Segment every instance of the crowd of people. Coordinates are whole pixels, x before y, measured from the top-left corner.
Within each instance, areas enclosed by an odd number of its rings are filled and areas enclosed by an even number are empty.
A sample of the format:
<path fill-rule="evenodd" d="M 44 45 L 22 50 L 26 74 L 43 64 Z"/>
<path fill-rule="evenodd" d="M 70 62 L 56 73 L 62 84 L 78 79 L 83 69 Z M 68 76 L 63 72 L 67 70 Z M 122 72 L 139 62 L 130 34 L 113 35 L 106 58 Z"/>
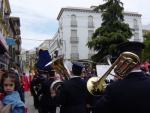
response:
<path fill-rule="evenodd" d="M 56 107 L 60 107 L 60 113 L 78 113 L 76 112 L 83 113 L 114 113 L 124 112 L 128 113 L 132 112 L 141 113 L 140 111 L 144 111 L 149 109 L 148 107 L 149 99 L 145 100 L 147 99 L 149 94 L 150 93 L 145 90 L 150 87 L 149 82 L 150 79 L 147 73 L 142 69 L 142 65 L 139 60 L 133 69 L 124 77 L 121 77 L 111 81 L 106 88 L 106 90 L 102 93 L 98 95 L 91 95 L 87 90 L 87 83 L 88 79 L 94 76 L 97 76 L 95 69 L 85 68 L 86 67 L 78 62 L 73 62 L 72 68 L 72 72 L 69 79 L 65 80 L 62 80 L 63 82 L 59 88 L 58 92 L 50 90 L 51 84 L 57 80 L 53 71 L 57 71 L 52 69 L 52 72 L 47 73 L 47 75 L 48 79 L 47 80 L 44 76 L 40 77 L 43 73 L 44 72 L 38 72 L 37 76 L 33 79 L 31 87 L 32 85 L 33 87 L 38 90 L 33 90 L 35 95 L 35 106 L 39 111 L 39 113 L 56 113 Z M 130 43 L 126 43 L 119 47 L 119 49 L 121 49 L 118 54 L 120 54 L 125 51 L 132 52 L 138 56 L 140 59 L 142 48 L 144 47 L 143 44 L 139 43 L 132 42 Z M 130 46 L 135 46 L 133 47 Z M 57 77 L 60 78 L 62 77 Z"/>
<path fill-rule="evenodd" d="M 41 66 L 46 64 L 51 61 L 50 58 L 42 58 L 46 56 L 47 55 L 41 55 L 41 53 L 43 54 L 47 54 L 41 52 L 48 52 L 46 51 L 42 51 L 42 49 L 39 53 L 39 60 L 35 66 L 35 75 L 32 80 L 30 89 L 34 99 L 34 107 L 39 110 L 37 111 L 40 113 L 56 113 L 56 107 L 60 107 L 60 113 L 68 113 L 73 112 L 75 113 L 80 111 L 80 113 L 86 113 L 90 112 L 91 108 L 91 105 L 93 96 L 91 96 L 88 92 L 86 88 L 86 83 L 89 78 L 93 76 L 96 76 L 96 71 L 88 66 L 83 65 L 82 63 L 76 62 L 72 62 L 71 73 L 71 74 L 66 76 L 62 73 L 68 74 L 63 70 L 66 70 L 59 65 L 54 68 L 50 65 L 43 69 L 41 68 L 45 66 Z M 57 90 L 52 90 L 52 85 L 52 84 L 56 82 L 56 87 L 55 85 L 53 86 L 57 88 L 53 88 L 54 89 L 59 89 L 56 91 Z M 45 64 L 43 64 L 43 59 L 48 59 L 47 62 L 45 60 Z M 66 106 L 70 106 L 72 108 L 66 108 Z M 57 68 L 61 68 L 62 72 L 59 71 L 61 70 Z M 42 59 L 42 64 L 40 60 L 40 59 Z M 69 95 L 67 94 L 70 93 Z"/>
<path fill-rule="evenodd" d="M 95 77 L 97 76 L 95 68 L 91 68 L 90 66 L 86 66 L 79 62 L 72 62 L 71 70 L 68 76 L 62 74 L 64 69 L 62 69 L 62 73 L 57 72 L 57 70 L 51 65 L 53 64 L 45 65 L 52 61 L 52 60 L 47 50 L 39 50 L 39 59 L 35 66 L 35 74 L 29 84 L 28 79 L 25 75 L 25 72 L 21 77 L 15 72 L 17 71 L 12 69 L 8 70 L 0 69 L 0 113 L 7 113 L 8 109 L 12 113 L 23 113 L 27 112 L 26 107 L 24 103 L 25 102 L 24 97 L 24 91 L 28 91 L 30 85 L 30 91 L 34 101 L 34 105 L 35 109 L 37 109 L 39 113 L 56 113 L 56 108 L 59 107 L 60 109 L 60 113 L 147 113 L 147 111 L 150 111 L 149 105 L 150 99 L 149 100 L 150 91 L 147 89 L 150 89 L 150 63 L 148 62 L 141 63 L 139 58 L 140 58 L 142 50 L 144 46 L 142 43 L 136 42 L 128 42 L 122 44 L 118 46 L 118 56 L 123 52 L 130 52 L 134 53 L 137 59 L 137 62 L 132 61 L 135 59 L 126 58 L 125 62 L 120 65 L 120 72 L 121 68 L 131 69 L 129 72 L 122 75 L 118 72 L 116 76 L 120 76 L 118 78 L 111 81 L 112 82 L 107 82 L 107 86 L 103 92 L 98 95 L 92 95 L 87 89 L 87 82 L 91 77 Z"/>

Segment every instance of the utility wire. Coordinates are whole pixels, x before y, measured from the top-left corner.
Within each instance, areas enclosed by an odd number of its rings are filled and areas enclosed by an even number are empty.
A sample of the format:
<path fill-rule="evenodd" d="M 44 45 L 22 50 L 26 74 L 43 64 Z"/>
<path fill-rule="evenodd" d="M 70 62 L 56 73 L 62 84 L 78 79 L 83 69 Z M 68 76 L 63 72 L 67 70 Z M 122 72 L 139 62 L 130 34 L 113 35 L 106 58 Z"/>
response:
<path fill-rule="evenodd" d="M 38 41 L 50 41 L 50 39 L 40 40 L 34 39 L 30 39 L 22 38 L 20 39 L 25 40 Z"/>

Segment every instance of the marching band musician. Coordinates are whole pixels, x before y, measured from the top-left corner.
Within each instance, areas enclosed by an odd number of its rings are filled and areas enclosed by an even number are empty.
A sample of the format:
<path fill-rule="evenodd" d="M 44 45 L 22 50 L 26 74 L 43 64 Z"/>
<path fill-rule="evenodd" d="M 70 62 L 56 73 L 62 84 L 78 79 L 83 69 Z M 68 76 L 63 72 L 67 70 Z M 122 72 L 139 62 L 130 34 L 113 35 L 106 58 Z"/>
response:
<path fill-rule="evenodd" d="M 63 82 L 63 85 L 61 86 L 60 91 L 58 95 L 57 96 L 55 92 L 54 91 L 51 95 L 55 98 L 54 99 L 57 103 L 57 104 L 61 106 L 60 109 L 60 113 L 86 113 L 86 106 L 87 92 L 86 85 L 82 78 L 81 77 L 83 66 L 78 62 L 73 62 L 72 69 L 72 74 L 70 79 Z"/>
<path fill-rule="evenodd" d="M 150 112 L 150 106 L 149 108 L 150 102 L 150 78 L 145 75 L 140 69 L 140 63 L 138 63 L 135 67 L 135 68 L 130 71 L 123 79 L 119 80 L 116 81 L 107 86 L 106 90 L 105 90 L 104 94 L 98 101 L 95 108 L 94 113 L 146 113 Z M 142 50 L 144 47 L 144 45 L 142 43 L 138 42 L 126 42 L 124 43 L 123 43 L 118 46 L 119 52 L 120 53 L 127 51 L 130 52 L 137 54 L 140 58 Z"/>
<path fill-rule="evenodd" d="M 33 96 L 34 101 L 34 105 L 35 109 L 38 109 L 39 113 L 40 113 L 41 109 L 40 102 L 40 98 L 42 94 L 42 90 L 41 92 L 42 88 L 41 90 L 42 86 L 41 88 L 43 82 L 46 81 L 47 77 L 45 76 L 47 76 L 44 71 L 37 69 L 38 72 L 37 75 L 34 76 L 31 82 L 31 88 L 30 86 L 31 93 Z"/>
<path fill-rule="evenodd" d="M 33 95 L 34 108 L 37 109 L 38 109 L 39 103 L 38 95 L 39 87 L 39 82 L 38 82 L 40 78 L 39 79 L 39 74 L 37 69 L 35 64 L 35 73 L 32 80 L 31 81 L 30 86 L 30 90 L 32 97 Z"/>
<path fill-rule="evenodd" d="M 40 107 L 40 112 L 38 113 L 56 113 L 56 104 L 52 99 L 50 91 L 50 87 L 51 85 L 55 80 L 55 71 L 52 69 L 48 71 L 47 75 L 48 75 L 47 79 L 44 80 L 41 85 L 41 91 L 40 89 L 41 94 L 40 105 L 39 103 Z"/>
<path fill-rule="evenodd" d="M 54 77 L 55 73 L 53 69 L 49 64 L 49 66 L 45 66 L 46 64 L 52 60 L 50 55 L 49 54 L 48 50 L 44 50 L 40 49 L 39 52 L 39 57 L 38 61 L 36 65 L 37 73 L 38 71 L 37 76 L 34 77 L 31 83 L 31 91 L 34 97 L 35 103 L 35 108 L 38 108 L 38 112 L 41 113 L 55 113 L 56 111 L 56 107 L 53 103 L 51 99 L 50 90 L 51 83 L 54 81 Z"/>

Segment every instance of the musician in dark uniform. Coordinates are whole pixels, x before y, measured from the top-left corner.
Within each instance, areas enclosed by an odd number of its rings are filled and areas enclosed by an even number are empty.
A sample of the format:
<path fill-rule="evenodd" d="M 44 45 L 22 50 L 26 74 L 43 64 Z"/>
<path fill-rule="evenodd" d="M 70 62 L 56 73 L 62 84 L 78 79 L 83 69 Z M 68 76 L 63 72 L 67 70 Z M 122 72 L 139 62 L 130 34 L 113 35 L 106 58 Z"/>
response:
<path fill-rule="evenodd" d="M 37 69 L 36 76 L 35 74 L 31 82 L 30 90 L 33 97 L 34 102 L 34 106 L 36 110 L 37 108 L 39 111 L 40 107 L 40 104 L 39 106 L 40 100 L 39 99 L 41 95 L 42 91 L 41 93 L 42 88 L 41 90 L 42 86 L 42 83 L 47 80 L 47 76 L 46 78 L 47 75 L 46 75 L 44 70 L 41 70 Z"/>
<path fill-rule="evenodd" d="M 39 97 L 40 93 L 39 92 L 41 88 L 40 85 L 41 87 L 41 83 L 45 78 L 39 75 L 38 71 L 37 69 L 35 74 L 36 75 L 34 75 L 30 85 L 30 90 L 33 97 L 34 105 L 35 109 L 38 109 L 39 105 Z"/>
<path fill-rule="evenodd" d="M 56 104 L 52 99 L 50 91 L 51 84 L 55 81 L 55 76 L 54 78 L 55 74 L 55 71 L 52 69 L 48 71 L 47 75 L 48 75 L 47 79 L 43 80 L 41 86 L 41 91 L 40 89 L 41 94 L 40 105 L 39 103 L 40 107 L 40 112 L 38 113 L 56 113 Z"/>
<path fill-rule="evenodd" d="M 34 97 L 35 103 L 35 108 L 38 108 L 39 113 L 49 113 L 49 107 L 50 92 L 49 90 L 51 89 L 49 89 L 51 81 L 49 81 L 50 76 L 54 76 L 52 72 L 52 68 L 49 64 L 49 66 L 45 66 L 46 64 L 52 60 L 50 55 L 49 54 L 48 50 L 44 50 L 40 49 L 39 52 L 39 57 L 38 61 L 36 65 L 37 71 L 38 72 L 37 76 L 34 77 L 31 83 L 31 91 Z M 51 113 L 56 113 L 54 112 L 50 112 Z M 49 96 L 47 96 L 48 94 Z"/>
<path fill-rule="evenodd" d="M 150 102 L 150 78 L 145 75 L 140 69 L 140 61 L 135 67 L 135 68 L 130 71 L 122 80 L 118 80 L 114 82 L 107 86 L 106 90 L 105 90 L 104 94 L 100 100 L 99 99 L 96 105 L 94 113 L 146 113 L 150 112 L 150 106 L 149 108 Z M 128 42 L 118 45 L 119 53 L 126 51 L 132 52 L 136 54 L 140 57 L 141 55 L 142 50 L 144 47 L 144 45 L 142 43 L 138 42 Z"/>
<path fill-rule="evenodd" d="M 61 105 L 60 109 L 60 113 L 86 113 L 86 104 L 87 94 L 86 85 L 82 78 L 81 79 L 81 75 L 83 67 L 79 62 L 73 62 L 72 69 L 72 74 L 69 80 L 64 81 L 62 87 L 60 89 L 60 93 L 54 98 L 56 99 L 58 104 Z M 55 96 L 54 94 L 53 96 Z"/>
<path fill-rule="evenodd" d="M 34 82 L 37 78 L 38 75 L 34 75 L 34 76 L 30 84 L 30 91 L 33 97 L 34 107 L 36 110 L 38 107 L 38 102 L 39 104 L 38 99 L 37 92 L 35 87 L 37 86 L 34 84 Z"/>

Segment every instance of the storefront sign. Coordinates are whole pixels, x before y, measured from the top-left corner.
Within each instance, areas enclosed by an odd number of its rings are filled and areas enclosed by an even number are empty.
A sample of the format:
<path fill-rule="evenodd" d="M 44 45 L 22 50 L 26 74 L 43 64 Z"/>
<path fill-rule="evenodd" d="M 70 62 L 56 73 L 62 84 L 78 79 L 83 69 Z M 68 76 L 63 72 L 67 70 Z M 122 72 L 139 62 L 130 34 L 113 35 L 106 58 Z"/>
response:
<path fill-rule="evenodd" d="M 11 38 L 12 37 L 8 37 L 7 36 L 6 41 L 9 46 L 15 45 L 16 44 L 15 39 Z"/>

